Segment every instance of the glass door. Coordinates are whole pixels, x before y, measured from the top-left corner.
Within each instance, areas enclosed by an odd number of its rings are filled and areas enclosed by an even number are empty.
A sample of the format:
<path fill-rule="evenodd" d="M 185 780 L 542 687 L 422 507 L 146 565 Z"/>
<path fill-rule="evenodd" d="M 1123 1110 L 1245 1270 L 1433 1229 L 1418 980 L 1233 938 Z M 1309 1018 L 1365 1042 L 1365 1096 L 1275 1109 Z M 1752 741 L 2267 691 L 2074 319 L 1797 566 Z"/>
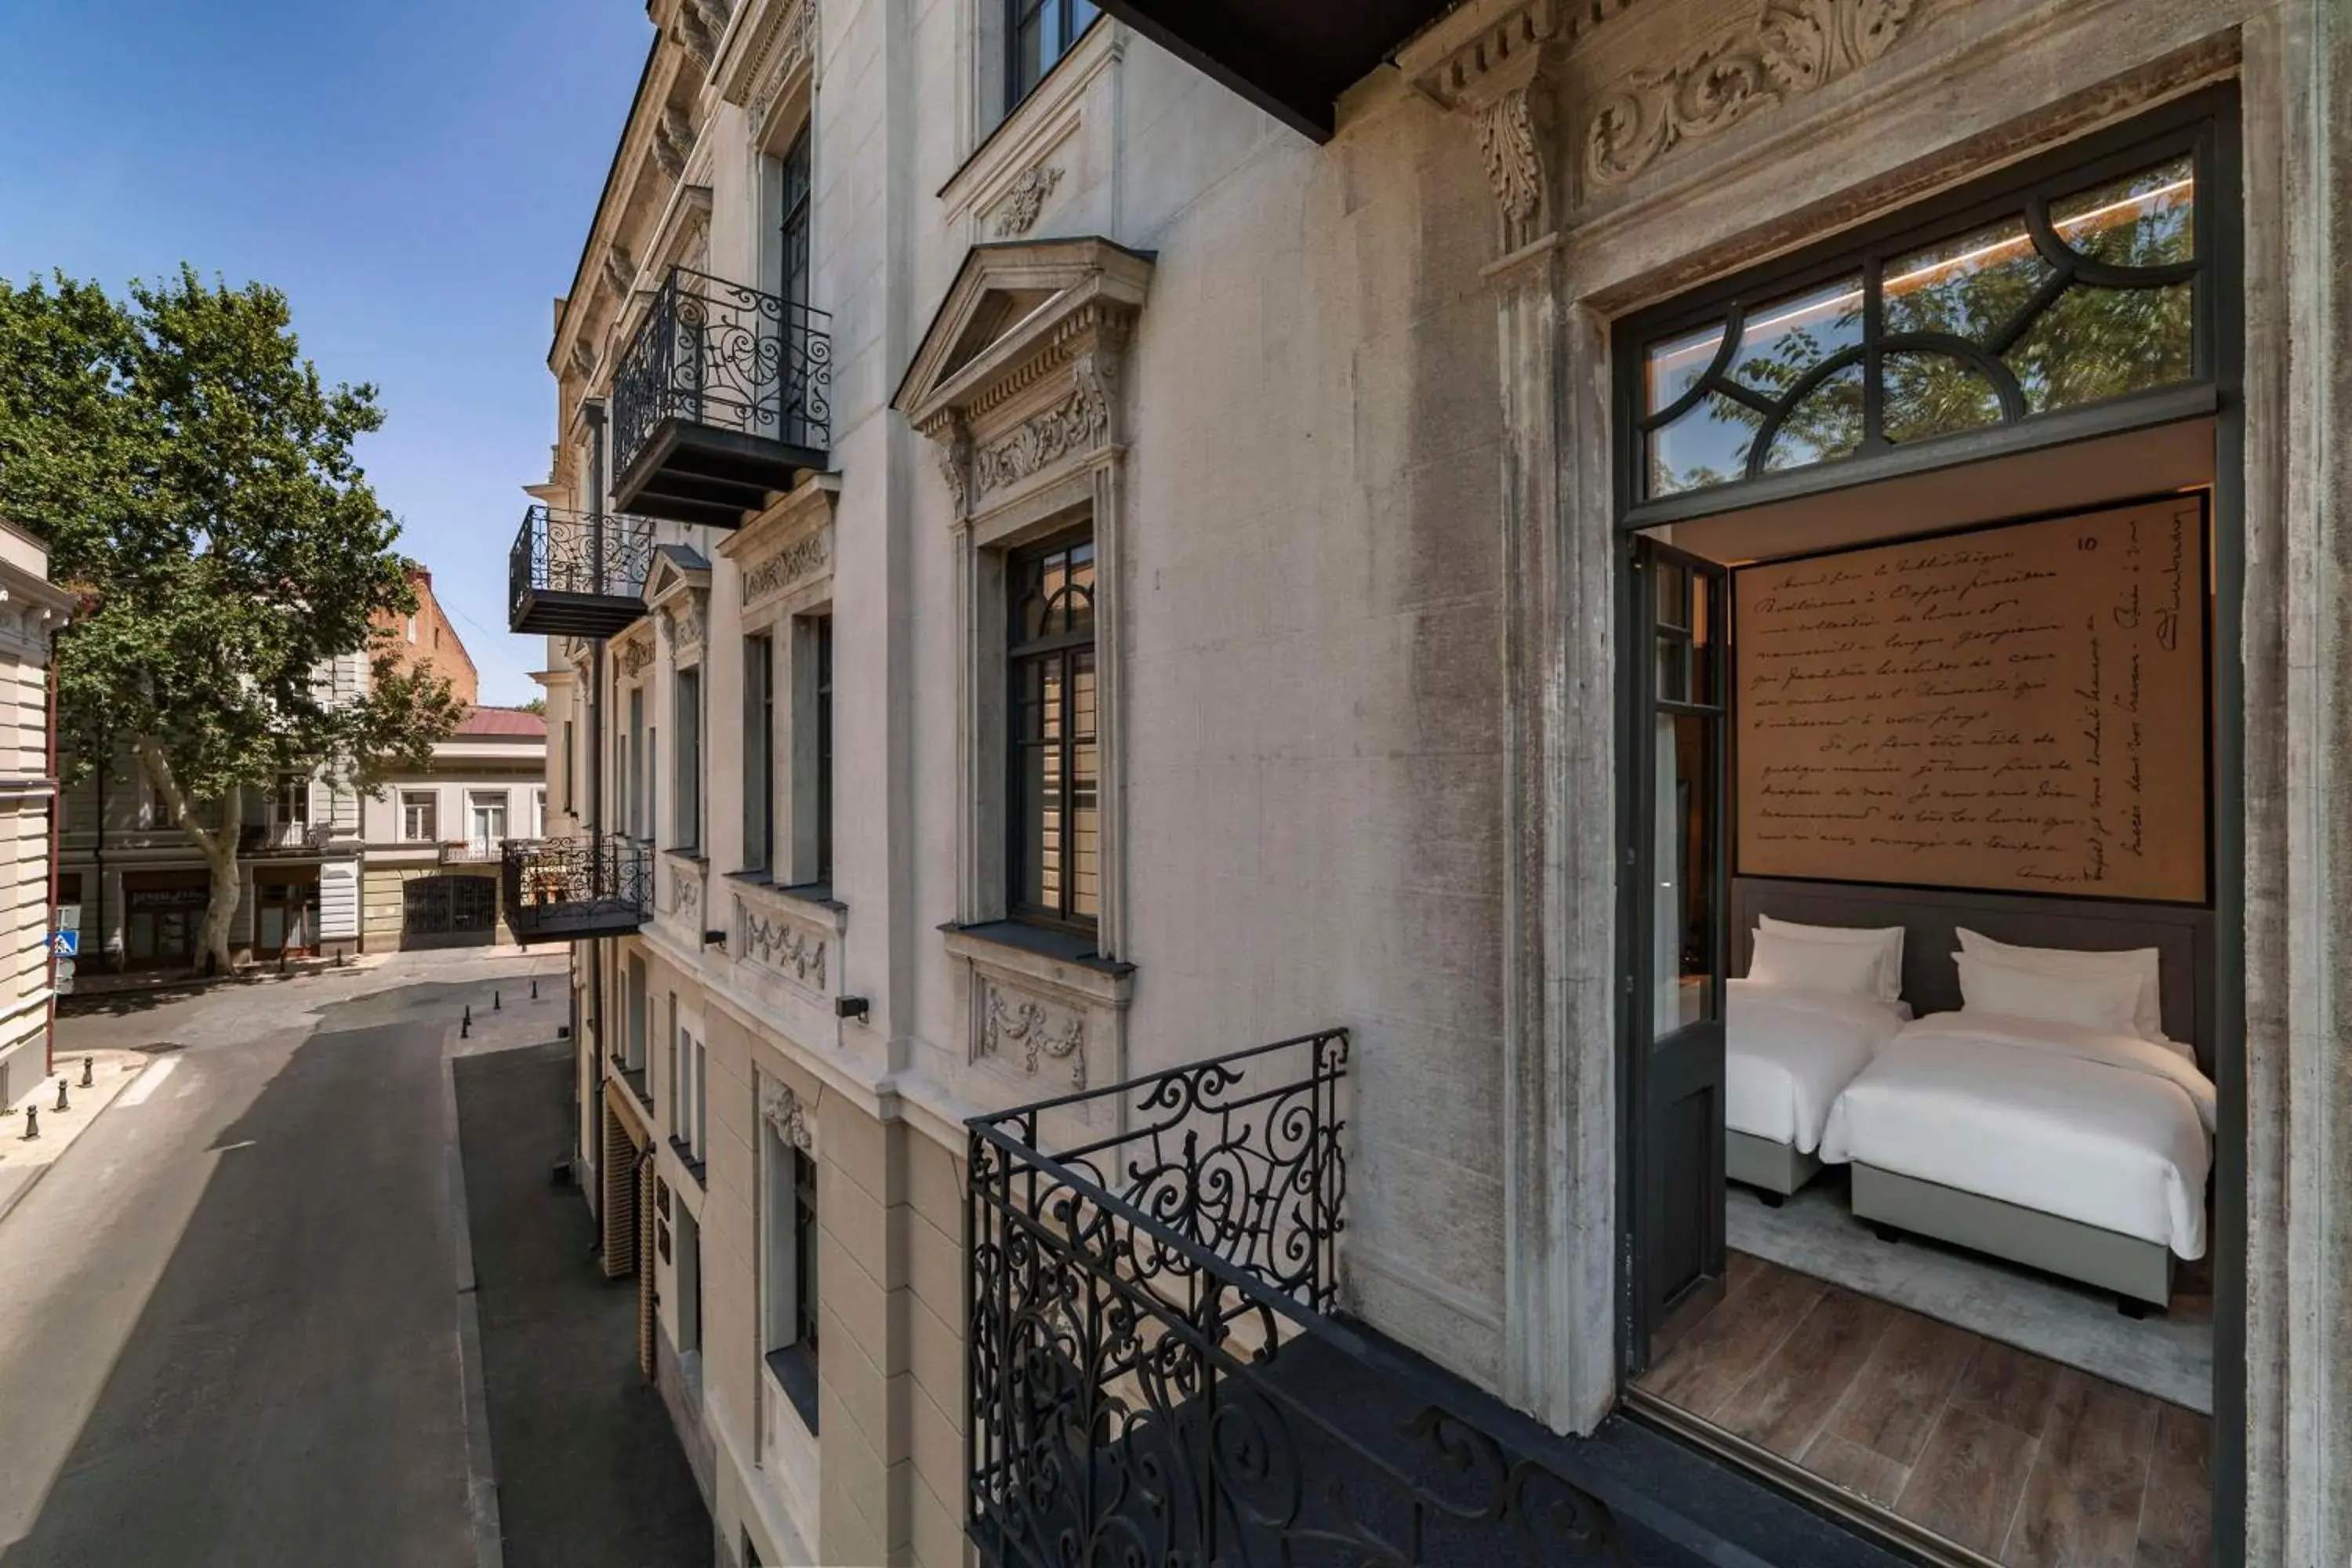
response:
<path fill-rule="evenodd" d="M 1636 1371 L 1647 1362 L 1681 1308 L 1712 1296 L 1724 1272 L 1724 980 L 1727 952 L 1727 577 L 1721 567 L 1643 539 L 1633 545 L 1633 681 L 1628 865 L 1633 878 L 1629 950 L 1629 1081 L 1633 1163 L 1629 1296 L 1633 1319 L 1624 1351 Z"/>

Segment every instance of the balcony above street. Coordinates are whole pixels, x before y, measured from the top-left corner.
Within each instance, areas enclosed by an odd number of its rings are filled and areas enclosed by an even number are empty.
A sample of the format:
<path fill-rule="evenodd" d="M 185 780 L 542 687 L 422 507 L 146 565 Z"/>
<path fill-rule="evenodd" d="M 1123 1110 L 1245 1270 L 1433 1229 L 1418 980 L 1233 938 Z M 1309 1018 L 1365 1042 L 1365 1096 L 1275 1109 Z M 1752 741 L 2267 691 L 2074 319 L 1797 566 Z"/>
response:
<path fill-rule="evenodd" d="M 509 553 L 509 630 L 524 634 L 580 637 L 601 640 L 618 632 L 646 613 L 642 595 L 652 549 L 653 525 L 647 518 L 620 513 L 591 514 L 537 505 L 529 508 Z"/>
<path fill-rule="evenodd" d="M 646 846 L 617 836 L 507 841 L 500 855 L 501 893 L 509 927 L 520 943 L 583 940 L 635 933 L 642 925 L 651 896 L 650 855 Z"/>
<path fill-rule="evenodd" d="M 614 497 L 623 510 L 655 518 L 732 530 L 793 486 L 799 474 L 828 468 L 831 360 L 830 317 L 794 301 L 684 268 L 673 268 L 657 292 L 614 373 L 612 390 Z"/>

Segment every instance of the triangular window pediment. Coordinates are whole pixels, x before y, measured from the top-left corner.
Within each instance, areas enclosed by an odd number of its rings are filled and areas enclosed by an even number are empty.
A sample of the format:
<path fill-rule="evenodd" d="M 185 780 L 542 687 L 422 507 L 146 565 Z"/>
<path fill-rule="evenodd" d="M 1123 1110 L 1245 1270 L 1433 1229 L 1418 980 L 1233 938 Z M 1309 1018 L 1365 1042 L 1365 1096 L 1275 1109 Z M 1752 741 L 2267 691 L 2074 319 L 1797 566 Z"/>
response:
<path fill-rule="evenodd" d="M 1098 238 L 1023 241 L 975 246 L 935 315 L 893 403 L 920 427 L 929 427 L 946 413 L 985 407 L 1038 368 L 1076 331 L 1084 331 L 1097 316 L 1110 312 L 1123 320 L 1142 307 L 1151 274 L 1152 258 Z"/>

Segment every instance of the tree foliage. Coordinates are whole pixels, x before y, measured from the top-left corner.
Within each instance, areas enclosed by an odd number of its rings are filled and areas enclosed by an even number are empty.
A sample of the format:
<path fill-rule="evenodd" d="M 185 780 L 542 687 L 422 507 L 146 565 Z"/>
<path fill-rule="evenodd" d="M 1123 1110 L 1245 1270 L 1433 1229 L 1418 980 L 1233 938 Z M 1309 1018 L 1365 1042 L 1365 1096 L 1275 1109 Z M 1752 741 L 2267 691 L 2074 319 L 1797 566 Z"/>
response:
<path fill-rule="evenodd" d="M 0 512 L 47 536 L 54 578 L 79 595 L 82 608 L 57 650 L 61 737 L 79 772 L 127 742 L 169 811 L 205 854 L 214 882 L 202 940 L 211 962 L 225 964 L 245 791 L 268 785 L 281 770 L 320 771 L 332 782 L 366 788 L 389 769 L 421 766 L 462 714 L 444 679 L 398 668 L 376 620 L 415 608 L 391 519 L 353 458 L 353 442 L 383 422 L 373 386 L 328 385 L 299 351 L 284 295 L 262 285 L 207 284 L 185 266 L 173 279 L 131 285 L 126 299 L 64 276 L 16 287 L 0 279 Z M 362 654 L 372 672 L 363 690 L 336 689 L 328 672 Z"/>

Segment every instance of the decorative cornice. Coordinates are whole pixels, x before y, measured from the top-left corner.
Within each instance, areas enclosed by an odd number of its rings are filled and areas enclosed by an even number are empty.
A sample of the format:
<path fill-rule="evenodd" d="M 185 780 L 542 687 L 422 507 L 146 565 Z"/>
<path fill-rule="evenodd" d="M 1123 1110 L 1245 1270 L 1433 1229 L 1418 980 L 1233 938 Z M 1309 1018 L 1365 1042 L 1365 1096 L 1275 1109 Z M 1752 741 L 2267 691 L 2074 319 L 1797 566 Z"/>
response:
<path fill-rule="evenodd" d="M 745 104 L 754 137 L 763 134 L 773 109 L 801 72 L 806 71 L 813 81 L 819 57 L 820 20 L 817 0 L 799 0 L 783 11 L 777 25 L 767 35 L 746 79 L 751 85 L 740 100 Z"/>
<path fill-rule="evenodd" d="M 625 301 L 633 289 L 638 268 L 636 264 L 624 247 L 616 243 L 604 253 L 604 279 L 614 292 Z"/>
<path fill-rule="evenodd" d="M 654 657 L 654 649 L 649 638 L 637 637 L 619 645 L 615 651 L 615 665 L 620 677 L 628 678 L 635 676 L 650 663 Z"/>
<path fill-rule="evenodd" d="M 707 610 L 704 593 L 690 590 L 677 606 L 665 605 L 658 613 L 658 622 L 664 641 L 672 648 L 673 654 L 696 649 L 703 644 L 707 632 Z"/>
<path fill-rule="evenodd" d="M 994 236 L 1001 239 L 1026 235 L 1034 226 L 1045 203 L 1064 175 L 1061 168 L 1040 163 L 1026 170 L 1011 184 L 995 207 Z"/>
<path fill-rule="evenodd" d="M 672 180 L 682 176 L 695 141 L 695 132 L 690 116 L 683 106 L 671 104 L 656 123 L 654 133 L 654 152 L 661 168 Z"/>
<path fill-rule="evenodd" d="M 759 1104 L 761 1117 L 789 1146 L 809 1153 L 814 1153 L 814 1135 L 806 1110 L 795 1091 L 782 1080 L 763 1073 L 760 1076 Z"/>
<path fill-rule="evenodd" d="M 1753 16 L 1664 69 L 1637 69 L 1602 100 L 1587 125 L 1583 140 L 1584 172 L 1598 185 L 1616 185 L 1633 180 L 1674 147 L 1715 137 L 1759 111 L 1820 89 L 1877 60 L 1898 42 L 1921 11 L 1918 0 L 1763 0 Z"/>
<path fill-rule="evenodd" d="M 1109 428 L 1109 407 L 1103 376 L 1097 369 L 1097 357 L 1089 353 L 1076 363 L 1086 367 L 1072 392 L 1002 438 L 979 448 L 972 458 L 976 489 L 982 497 L 1032 476 L 1067 456 L 1090 450 L 1107 438 Z"/>
<path fill-rule="evenodd" d="M 1532 0 L 1496 15 L 1484 14 L 1466 17 L 1467 36 L 1426 43 L 1412 79 L 1415 87 L 1440 105 L 1472 120 L 1501 221 L 1503 248 L 1514 251 L 1550 227 L 1552 195 L 1559 173 L 1550 163 L 1553 85 L 1545 72 L 1560 44 L 1628 5 L 1632 0 L 1591 0 L 1583 7 L 1570 7 L 1560 0 Z"/>

